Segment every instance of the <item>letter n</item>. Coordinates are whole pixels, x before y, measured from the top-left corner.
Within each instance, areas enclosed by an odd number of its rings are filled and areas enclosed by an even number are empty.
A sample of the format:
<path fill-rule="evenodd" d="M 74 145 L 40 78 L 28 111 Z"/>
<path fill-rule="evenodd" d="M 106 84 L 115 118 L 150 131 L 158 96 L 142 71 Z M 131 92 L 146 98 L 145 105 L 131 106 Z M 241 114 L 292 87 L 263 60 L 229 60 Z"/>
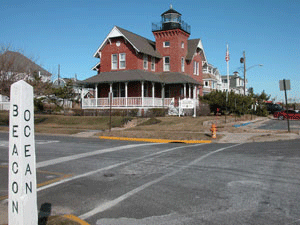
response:
<path fill-rule="evenodd" d="M 32 194 L 32 182 L 30 180 L 30 188 L 27 182 L 26 185 L 26 193 L 27 195 L 27 190 L 29 190 Z"/>
<path fill-rule="evenodd" d="M 18 202 L 16 201 L 17 202 L 13 201 L 12 202 L 12 210 L 13 214 L 15 211 L 18 215 Z"/>

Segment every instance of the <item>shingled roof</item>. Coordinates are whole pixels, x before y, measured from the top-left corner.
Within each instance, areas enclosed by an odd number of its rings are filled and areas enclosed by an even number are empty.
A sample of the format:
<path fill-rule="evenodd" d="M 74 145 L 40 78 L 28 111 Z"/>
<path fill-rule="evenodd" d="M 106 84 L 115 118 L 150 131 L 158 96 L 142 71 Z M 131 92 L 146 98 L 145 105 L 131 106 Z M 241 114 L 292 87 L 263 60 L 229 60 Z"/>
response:
<path fill-rule="evenodd" d="M 152 56 L 159 58 L 163 58 L 161 56 L 156 50 L 155 42 L 145 38 L 141 36 L 124 29 L 117 26 L 114 26 L 114 27 L 100 46 L 97 50 L 94 55 L 94 57 L 99 57 L 98 53 L 100 52 L 107 42 L 109 38 L 120 37 L 124 37 L 138 52 Z"/>
<path fill-rule="evenodd" d="M 7 68 L 4 70 L 8 70 L 8 72 L 22 73 L 28 73 L 36 71 L 36 72 L 40 71 L 44 76 L 51 76 L 51 73 L 50 73 L 44 69 L 22 54 L 18 52 L 8 51 L 7 51 L 0 55 L 0 60 L 2 69 Z"/>
<path fill-rule="evenodd" d="M 196 84 L 200 84 L 200 83 L 192 78 L 188 75 L 182 73 L 176 72 L 171 72 L 155 73 L 142 70 L 126 70 L 122 71 L 103 72 L 99 74 L 82 81 L 78 82 L 83 85 L 87 85 L 99 83 L 125 82 L 134 81 L 145 81 L 161 83 L 169 84 L 182 83 Z"/>
<path fill-rule="evenodd" d="M 188 40 L 188 52 L 186 58 L 186 60 L 190 61 L 192 60 L 194 55 L 197 50 L 197 48 L 201 49 L 203 53 L 204 58 L 203 61 L 206 61 L 206 57 L 204 51 L 204 49 L 202 45 L 201 39 L 190 39 L 192 40 Z"/>

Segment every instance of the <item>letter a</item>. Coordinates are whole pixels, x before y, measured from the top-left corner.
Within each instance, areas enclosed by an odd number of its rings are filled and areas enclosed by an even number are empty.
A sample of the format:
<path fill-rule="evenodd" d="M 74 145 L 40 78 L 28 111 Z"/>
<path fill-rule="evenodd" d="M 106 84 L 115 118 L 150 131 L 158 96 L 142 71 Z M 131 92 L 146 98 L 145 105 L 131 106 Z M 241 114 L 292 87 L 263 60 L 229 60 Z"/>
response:
<path fill-rule="evenodd" d="M 28 163 L 27 165 L 25 173 L 25 177 L 27 174 L 27 172 L 29 172 L 31 176 L 32 173 L 31 172 L 30 165 Z"/>
<path fill-rule="evenodd" d="M 18 154 L 16 144 L 14 144 L 12 155 L 16 154 L 17 156 Z"/>

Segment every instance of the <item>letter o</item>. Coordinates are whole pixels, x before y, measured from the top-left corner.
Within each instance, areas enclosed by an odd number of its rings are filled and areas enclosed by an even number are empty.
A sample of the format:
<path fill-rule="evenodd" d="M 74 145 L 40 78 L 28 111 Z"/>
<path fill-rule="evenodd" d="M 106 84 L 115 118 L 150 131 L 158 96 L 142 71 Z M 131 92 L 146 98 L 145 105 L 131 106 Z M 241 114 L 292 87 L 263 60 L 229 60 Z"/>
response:
<path fill-rule="evenodd" d="M 18 183 L 17 182 L 13 182 L 12 185 L 12 190 L 15 194 L 18 193 Z"/>
<path fill-rule="evenodd" d="M 25 110 L 24 113 L 24 117 L 25 121 L 29 121 L 31 116 L 30 111 L 29 110 Z"/>

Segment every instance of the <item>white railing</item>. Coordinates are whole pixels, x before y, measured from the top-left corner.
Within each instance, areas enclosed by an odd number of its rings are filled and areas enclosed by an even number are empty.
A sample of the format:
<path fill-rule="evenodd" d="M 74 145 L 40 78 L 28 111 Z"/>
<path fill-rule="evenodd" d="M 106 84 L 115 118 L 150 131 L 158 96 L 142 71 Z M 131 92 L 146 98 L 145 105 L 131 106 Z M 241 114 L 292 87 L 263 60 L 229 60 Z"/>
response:
<path fill-rule="evenodd" d="M 0 110 L 10 111 L 9 110 L 10 106 L 10 102 L 0 102 Z"/>
<path fill-rule="evenodd" d="M 144 97 L 145 98 L 139 97 L 127 97 L 129 98 L 121 97 L 115 97 L 113 98 L 112 99 L 112 107 L 120 107 L 124 108 L 129 107 L 127 108 L 140 107 L 153 107 L 151 108 L 158 107 L 163 107 L 161 106 L 167 107 L 171 102 L 173 98 L 163 98 L 165 99 L 160 98 Z M 82 107 L 83 109 L 92 108 L 101 108 L 110 107 L 110 105 L 109 98 L 98 98 L 97 100 L 94 98 L 84 98 L 82 102 Z"/>

